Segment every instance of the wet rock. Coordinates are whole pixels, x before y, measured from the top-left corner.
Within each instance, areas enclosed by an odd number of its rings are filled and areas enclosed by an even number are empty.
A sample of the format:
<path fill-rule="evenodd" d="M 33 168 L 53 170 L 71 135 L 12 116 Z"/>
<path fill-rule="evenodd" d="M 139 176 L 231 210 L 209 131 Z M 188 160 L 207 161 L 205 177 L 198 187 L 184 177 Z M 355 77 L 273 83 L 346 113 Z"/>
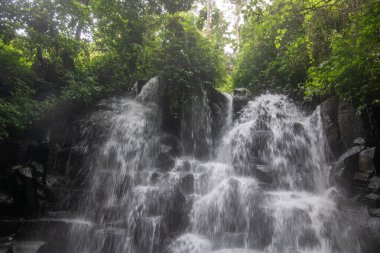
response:
<path fill-rule="evenodd" d="M 352 105 L 340 99 L 339 103 L 338 118 L 339 126 L 339 130 L 342 140 L 344 144 L 347 149 L 352 147 L 354 140 L 364 135 L 361 118 L 356 115 L 356 112 Z"/>
<path fill-rule="evenodd" d="M 355 174 L 354 172 L 353 180 L 355 184 L 355 185 L 360 186 L 366 187 L 368 185 L 369 179 L 371 175 L 369 173 L 363 172 L 356 172 Z"/>
<path fill-rule="evenodd" d="M 324 130 L 328 144 L 331 150 L 335 157 L 339 157 L 343 153 L 345 148 L 343 143 L 339 132 L 338 117 L 338 112 L 339 102 L 336 96 L 328 99 L 321 104 L 321 116 Z"/>
<path fill-rule="evenodd" d="M 351 226 L 355 235 L 357 235 L 360 244 L 361 250 L 360 252 L 367 253 L 378 253 L 378 249 L 380 248 L 380 229 L 379 231 L 380 223 L 380 219 L 376 217 L 369 216 L 369 209 L 360 205 L 357 205 L 348 207 L 342 207 L 341 213 L 342 212 Z"/>
<path fill-rule="evenodd" d="M 20 154 L 21 153 L 23 148 L 22 147 L 19 143 L 15 142 L 4 142 L 0 143 L 0 163 L 2 168 L 9 168 L 18 163 Z"/>
<path fill-rule="evenodd" d="M 34 161 L 35 164 L 45 165 L 46 164 L 49 157 L 50 152 L 50 148 L 48 143 L 46 142 L 40 142 L 42 143 L 37 143 L 34 145 L 28 145 L 25 156 L 26 157 L 28 161 Z"/>
<path fill-rule="evenodd" d="M 212 247 L 211 242 L 204 237 L 196 234 L 184 234 L 177 238 L 174 242 L 170 244 L 168 251 L 168 253 L 184 253 L 195 252 L 199 253 L 204 252 L 211 252 Z"/>
<path fill-rule="evenodd" d="M 270 168 L 269 168 L 266 166 L 260 165 L 256 165 L 255 168 L 255 175 L 257 179 L 261 182 L 268 184 L 272 184 L 273 182 L 273 177 L 271 171 L 270 173 Z"/>
<path fill-rule="evenodd" d="M 188 222 L 186 218 L 189 210 L 186 210 L 186 199 L 179 189 L 176 189 L 171 193 L 172 195 L 169 201 L 165 204 L 163 221 L 166 225 L 169 233 L 177 233 L 183 230 L 186 226 Z"/>
<path fill-rule="evenodd" d="M 157 167 L 163 170 L 170 170 L 175 164 L 175 159 L 170 156 L 169 154 L 165 153 L 161 153 L 158 155 L 157 162 Z"/>
<path fill-rule="evenodd" d="M 35 161 L 34 161 L 30 163 L 30 166 L 32 169 L 34 176 L 39 177 L 44 177 L 45 175 L 45 173 L 44 166 L 39 163 Z"/>
<path fill-rule="evenodd" d="M 353 178 L 354 173 L 358 171 L 359 167 L 359 156 L 360 152 L 365 148 L 361 146 L 355 146 L 350 149 L 343 154 L 339 158 L 333 167 L 332 172 L 333 177 L 335 182 L 346 188 L 349 187 L 351 182 Z"/>
<path fill-rule="evenodd" d="M 266 164 L 268 163 L 267 159 L 267 155 L 270 151 L 269 150 L 269 143 L 273 142 L 274 136 L 273 132 L 269 131 L 257 131 L 252 134 L 251 141 L 250 146 L 251 144 L 250 151 L 252 156 L 254 160 L 254 162 L 261 164 Z"/>
<path fill-rule="evenodd" d="M 38 241 L 24 241 L 22 242 L 16 242 L 13 244 L 12 249 L 13 253 L 36 253 L 45 243 L 46 242 Z"/>
<path fill-rule="evenodd" d="M 380 206 L 380 195 L 378 194 L 373 193 L 366 195 L 365 199 L 366 199 L 367 206 L 370 208 L 379 208 Z"/>
<path fill-rule="evenodd" d="M 211 127 L 212 119 L 210 116 L 210 111 L 211 109 L 207 100 L 207 93 L 202 84 L 197 82 L 190 87 L 187 87 L 185 93 L 188 92 L 188 95 L 184 96 L 182 109 L 180 131 L 182 151 L 187 155 L 191 155 L 199 159 L 207 159 L 210 155 L 210 149 L 212 145 L 212 131 Z"/>
<path fill-rule="evenodd" d="M 376 193 L 380 193 L 380 177 L 372 177 L 369 181 L 368 187 L 372 192 Z"/>
<path fill-rule="evenodd" d="M 9 194 L 5 192 L 0 191 L 0 216 L 10 216 L 12 213 L 13 197 Z"/>
<path fill-rule="evenodd" d="M 158 182 L 159 178 L 160 178 L 160 174 L 156 172 L 152 173 L 152 174 L 150 179 L 153 184 L 157 182 Z"/>
<path fill-rule="evenodd" d="M 66 186 L 62 186 L 54 187 L 50 189 L 46 192 L 46 199 L 52 204 L 49 209 L 56 210 L 67 210 L 65 211 L 77 210 L 85 203 L 88 198 L 87 197 L 89 193 L 80 188 L 76 188 L 72 185 L 68 185 Z M 96 197 L 102 197 L 98 193 Z"/>
<path fill-rule="evenodd" d="M 225 126 L 225 121 L 228 111 L 228 104 L 229 102 L 226 96 L 212 87 L 206 87 L 207 91 L 207 97 L 209 102 L 209 106 L 211 111 L 211 120 L 212 138 L 215 140 L 219 137 L 223 130 Z"/>
<path fill-rule="evenodd" d="M 304 126 L 300 123 L 298 122 L 294 122 L 292 125 L 292 127 L 293 133 L 300 136 L 304 134 L 305 132 Z"/>
<path fill-rule="evenodd" d="M 252 94 L 248 89 L 244 88 L 238 88 L 234 90 L 233 99 L 233 106 L 234 118 L 238 118 L 239 114 L 240 116 L 241 111 L 248 103 L 252 98 Z"/>
<path fill-rule="evenodd" d="M 376 172 L 375 171 L 374 160 L 375 148 L 369 148 L 371 149 L 366 149 L 361 152 L 359 156 L 359 170 L 363 172 L 372 173 Z"/>
<path fill-rule="evenodd" d="M 178 156 L 180 153 L 180 144 L 179 140 L 175 137 L 170 135 L 166 135 L 160 139 L 161 148 L 160 146 L 161 152 L 165 152 L 172 156 Z"/>
<path fill-rule="evenodd" d="M 177 171 L 186 172 L 190 172 L 191 168 L 191 162 L 188 160 L 177 160 L 175 166 L 174 170 Z"/>
<path fill-rule="evenodd" d="M 20 215 L 33 216 L 38 212 L 37 191 L 37 183 L 33 176 L 31 168 L 21 166 L 17 166 L 13 168 L 15 178 L 15 182 L 13 195 L 14 203 L 14 209 L 16 213 Z"/>
<path fill-rule="evenodd" d="M 354 143 L 353 141 L 354 146 L 364 146 L 366 142 L 362 137 L 360 137 L 356 139 L 355 138 Z"/>
<path fill-rule="evenodd" d="M 234 96 L 248 97 L 252 97 L 253 96 L 251 92 L 251 91 L 246 88 L 237 88 L 235 89 L 234 90 Z"/>
<path fill-rule="evenodd" d="M 66 185 L 64 184 L 68 182 L 68 179 L 63 177 L 52 175 L 47 175 L 46 180 L 46 189 L 52 189 L 52 188 L 61 186 Z"/>
<path fill-rule="evenodd" d="M 311 229 L 304 229 L 304 230 L 298 239 L 298 244 L 303 248 L 313 248 L 319 245 L 320 245 L 320 243 L 315 233 L 316 232 Z"/>
<path fill-rule="evenodd" d="M 380 176 L 380 144 L 376 146 L 374 156 L 374 163 L 375 167 L 376 175 Z"/>
<path fill-rule="evenodd" d="M 188 173 L 190 174 L 188 174 L 180 179 L 180 181 L 178 187 L 181 193 L 185 196 L 194 193 L 194 174 Z"/>
<path fill-rule="evenodd" d="M 4 236 L 4 237 L 0 235 L 0 253 L 12 253 L 11 250 L 12 245 L 13 235 L 9 236 Z"/>
<path fill-rule="evenodd" d="M 13 169 L 16 175 L 19 179 L 32 179 L 33 177 L 32 171 L 31 168 L 27 167 L 24 167 L 19 165 L 14 167 L 13 168 Z"/>
<path fill-rule="evenodd" d="M 142 86 L 141 91 L 136 98 L 139 101 L 146 103 L 159 103 L 162 97 L 161 98 L 163 90 L 162 88 L 161 90 L 162 84 L 161 82 L 160 82 L 158 77 L 155 77 L 150 80 L 144 85 Z"/>
<path fill-rule="evenodd" d="M 127 233 L 126 229 L 114 227 L 107 227 L 105 228 L 99 229 L 95 232 L 95 236 L 96 240 L 101 241 L 103 241 L 102 245 L 103 244 L 101 252 L 103 253 L 116 252 L 121 252 L 125 237 Z M 94 249 L 95 252 L 98 249 Z"/>
<path fill-rule="evenodd" d="M 375 217 L 380 218 L 380 210 L 379 208 L 375 209 L 374 208 L 370 208 L 368 209 L 368 213 L 371 217 Z"/>
<path fill-rule="evenodd" d="M 137 95 L 140 93 L 143 87 L 147 82 L 147 80 L 138 80 L 133 86 L 132 91 L 132 95 L 136 96 Z"/>

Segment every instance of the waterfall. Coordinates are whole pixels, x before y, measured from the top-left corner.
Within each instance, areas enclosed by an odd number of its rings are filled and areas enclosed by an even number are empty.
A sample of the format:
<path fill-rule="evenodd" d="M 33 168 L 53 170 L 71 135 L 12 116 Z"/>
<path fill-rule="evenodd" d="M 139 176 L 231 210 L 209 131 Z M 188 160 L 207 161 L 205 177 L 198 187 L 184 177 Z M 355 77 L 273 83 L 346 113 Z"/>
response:
<path fill-rule="evenodd" d="M 233 123 L 232 106 L 232 97 L 228 96 L 228 111 L 225 121 L 225 128 L 213 156 L 206 160 L 197 160 L 192 154 L 194 149 L 189 146 L 189 152 L 176 157 L 174 165 L 163 168 L 156 165 L 161 151 L 170 149 L 160 128 L 160 113 L 157 96 L 160 89 L 158 80 L 153 79 L 141 92 L 136 99 L 114 99 L 102 101 L 100 110 L 90 117 L 83 130 L 83 140 L 79 146 L 86 155 L 85 165 L 82 170 L 89 193 L 77 216 L 94 224 L 91 233 L 85 233 L 74 226 L 70 232 L 68 252 L 75 253 L 91 252 L 136 253 L 293 253 L 359 253 L 360 249 L 348 226 L 340 215 L 333 197 L 335 192 L 328 184 L 328 165 L 325 153 L 325 140 L 319 110 L 308 116 L 282 95 L 262 95 L 249 102 L 238 119 Z M 194 102 L 193 107 L 198 110 L 195 115 L 207 118 L 201 120 L 199 124 L 182 122 L 182 127 L 194 126 L 205 143 L 212 149 L 210 126 L 210 109 L 199 107 L 208 103 L 205 93 L 202 101 Z M 192 145 L 198 145 L 194 140 L 183 140 Z M 182 138 L 193 138 L 192 134 Z"/>
<path fill-rule="evenodd" d="M 223 94 L 227 99 L 228 103 L 227 104 L 227 112 L 225 122 L 225 126 L 223 130 L 225 131 L 229 129 L 232 126 L 233 122 L 233 97 L 232 95 L 227 93 L 223 93 Z"/>
<path fill-rule="evenodd" d="M 332 196 L 333 189 L 329 189 L 328 180 L 328 166 L 325 155 L 325 140 L 322 128 L 319 108 L 311 115 L 306 115 L 301 111 L 284 96 L 278 95 L 263 95 L 250 102 L 246 107 L 240 117 L 223 137 L 212 162 L 193 163 L 190 170 L 194 177 L 194 194 L 188 197 L 192 200 L 192 209 L 190 213 L 190 223 L 185 232 L 169 246 L 171 253 L 200 252 L 267 252 L 274 253 L 317 252 L 329 253 L 336 252 L 360 252 L 357 242 L 350 232 L 349 226 L 342 220 Z"/>

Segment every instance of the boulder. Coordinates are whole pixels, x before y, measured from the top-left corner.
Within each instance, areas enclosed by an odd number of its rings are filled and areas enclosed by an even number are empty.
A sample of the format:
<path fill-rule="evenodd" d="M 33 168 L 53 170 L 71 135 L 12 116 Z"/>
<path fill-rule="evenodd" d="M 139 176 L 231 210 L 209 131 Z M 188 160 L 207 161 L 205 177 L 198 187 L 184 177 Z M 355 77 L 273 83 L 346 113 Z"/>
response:
<path fill-rule="evenodd" d="M 345 147 L 342 141 L 339 130 L 338 119 L 338 112 L 339 102 L 336 97 L 331 97 L 322 103 L 320 109 L 321 113 L 321 117 L 326 138 L 331 151 L 335 157 L 339 157 L 344 151 Z"/>
<path fill-rule="evenodd" d="M 372 173 L 376 172 L 375 171 L 374 160 L 375 148 L 369 148 L 371 149 L 366 149 L 361 152 L 359 156 L 359 170 L 363 172 Z"/>
<path fill-rule="evenodd" d="M 155 77 L 150 80 L 144 85 L 142 87 L 140 92 L 136 98 L 137 100 L 142 102 L 145 103 L 155 103 L 157 104 L 161 102 L 163 89 L 162 88 L 162 84 L 159 79 L 158 77 Z"/>
<path fill-rule="evenodd" d="M 368 215 L 371 209 L 368 209 L 364 206 L 352 203 L 352 205 L 347 206 L 342 204 L 340 211 L 347 221 L 351 228 L 354 235 L 356 235 L 359 241 L 361 250 L 355 251 L 352 252 L 374 253 L 378 253 L 378 249 L 380 248 L 380 229 L 379 231 L 380 223 L 380 218 L 372 217 Z"/>
<path fill-rule="evenodd" d="M 252 97 L 253 95 L 249 89 L 245 88 L 238 88 L 234 89 L 234 96 L 247 97 Z"/>
<path fill-rule="evenodd" d="M 166 224 L 169 233 L 177 233 L 183 230 L 188 222 L 187 218 L 189 209 L 186 209 L 186 198 L 177 187 L 171 194 L 170 200 L 167 201 L 167 203 L 161 203 L 164 207 L 163 224 Z"/>
<path fill-rule="evenodd" d="M 138 80 L 133 86 L 131 91 L 132 95 L 137 96 L 141 91 L 143 87 L 147 82 L 147 80 Z"/>
<path fill-rule="evenodd" d="M 40 177 L 44 177 L 45 172 L 44 167 L 44 166 L 39 163 L 35 161 L 34 161 L 30 163 L 30 167 L 31 167 L 33 172 L 35 176 Z"/>
<path fill-rule="evenodd" d="M 255 175 L 258 180 L 263 183 L 268 184 L 272 184 L 273 182 L 273 174 L 272 176 L 271 170 L 268 166 L 260 165 L 256 165 L 255 168 Z"/>
<path fill-rule="evenodd" d="M 380 177 L 375 177 L 377 176 L 373 177 L 369 180 L 369 182 L 368 187 L 370 191 L 374 192 L 375 193 L 380 193 Z"/>
<path fill-rule="evenodd" d="M 0 191 L 0 216 L 10 216 L 12 212 L 13 197 L 9 194 L 5 192 Z"/>
<path fill-rule="evenodd" d="M 372 217 L 380 218 L 380 210 L 379 208 L 375 209 L 373 208 L 369 208 L 368 210 L 368 214 Z"/>
<path fill-rule="evenodd" d="M 155 184 L 155 182 L 156 184 L 161 176 L 160 173 L 156 172 L 155 172 L 151 174 L 150 179 L 151 183 Z"/>
<path fill-rule="evenodd" d="M 32 169 L 29 167 L 25 167 L 18 165 L 14 167 L 13 168 L 13 169 L 18 180 L 19 179 L 21 180 L 26 179 L 31 179 L 33 178 Z"/>
<path fill-rule="evenodd" d="M 366 143 L 365 139 L 361 137 L 360 137 L 356 139 L 355 139 L 353 143 L 355 147 L 356 146 L 364 146 Z"/>
<path fill-rule="evenodd" d="M 165 153 L 160 153 L 158 154 L 157 163 L 157 167 L 163 170 L 170 170 L 175 164 L 175 159 L 170 156 L 169 154 Z"/>
<path fill-rule="evenodd" d="M 172 156 L 178 156 L 180 153 L 181 149 L 179 140 L 175 137 L 171 135 L 165 135 L 160 139 L 159 143 L 161 144 L 160 146 L 160 150 L 163 152 L 165 152 Z"/>
<path fill-rule="evenodd" d="M 37 182 L 33 176 L 32 170 L 30 167 L 16 166 L 13 169 L 15 182 L 13 196 L 14 210 L 18 215 L 29 216 L 35 216 L 37 213 L 39 208 L 37 194 Z"/>
<path fill-rule="evenodd" d="M 360 152 L 365 148 L 361 146 L 354 146 L 339 157 L 337 161 L 334 165 L 332 169 L 331 174 L 332 177 L 334 182 L 345 188 L 349 188 L 351 185 L 354 175 L 355 172 L 358 172 L 359 168 L 359 156 Z"/>
<path fill-rule="evenodd" d="M 210 113 L 211 109 L 207 101 L 207 93 L 203 87 L 203 85 L 199 83 L 194 83 L 193 85 L 185 90 L 186 95 L 183 97 L 182 105 L 180 132 L 183 155 L 190 155 L 195 157 L 198 159 L 205 159 L 210 157 L 210 149 L 212 145 L 212 130 L 211 126 L 212 120 Z"/>
<path fill-rule="evenodd" d="M 225 125 L 225 120 L 227 116 L 228 111 L 228 107 L 229 101 L 226 95 L 218 91 L 212 87 L 211 86 L 207 86 L 207 97 L 209 104 L 209 105 L 211 112 L 211 120 L 212 136 L 215 141 L 220 135 L 224 129 Z"/>
<path fill-rule="evenodd" d="M 380 144 L 376 146 L 374 154 L 374 162 L 376 175 L 380 176 Z"/>
<path fill-rule="evenodd" d="M 17 242 L 13 242 L 12 245 L 12 253 L 37 253 L 40 248 L 45 244 L 45 242 L 37 241 L 19 241 Z"/>
<path fill-rule="evenodd" d="M 248 103 L 252 98 L 253 96 L 251 92 L 248 89 L 244 88 L 238 88 L 234 90 L 233 99 L 233 108 L 234 118 L 238 118 L 241 113 L 241 111 Z"/>
<path fill-rule="evenodd" d="M 194 174 L 190 173 L 180 179 L 180 181 L 178 185 L 178 187 L 181 193 L 185 196 L 189 195 L 194 193 Z"/>
<path fill-rule="evenodd" d="M 375 209 L 380 207 L 380 195 L 375 193 L 371 193 L 365 196 L 367 206 L 370 208 L 375 208 Z"/>
<path fill-rule="evenodd" d="M 369 181 L 371 175 L 369 173 L 363 172 L 355 172 L 353 176 L 353 180 L 355 185 L 361 187 L 366 187 L 368 185 Z"/>
<path fill-rule="evenodd" d="M 361 119 L 356 114 L 356 112 L 352 105 L 347 102 L 340 99 L 339 104 L 338 117 L 339 131 L 343 142 L 347 150 L 353 146 L 354 140 L 365 135 L 363 128 Z"/>
<path fill-rule="evenodd" d="M 42 166 L 42 167 L 46 164 L 49 157 L 50 152 L 50 148 L 48 143 L 46 142 L 42 142 L 34 145 L 28 145 L 25 156 L 27 156 L 25 158 L 29 161 L 34 161 L 35 164 L 39 164 L 38 167 Z"/>

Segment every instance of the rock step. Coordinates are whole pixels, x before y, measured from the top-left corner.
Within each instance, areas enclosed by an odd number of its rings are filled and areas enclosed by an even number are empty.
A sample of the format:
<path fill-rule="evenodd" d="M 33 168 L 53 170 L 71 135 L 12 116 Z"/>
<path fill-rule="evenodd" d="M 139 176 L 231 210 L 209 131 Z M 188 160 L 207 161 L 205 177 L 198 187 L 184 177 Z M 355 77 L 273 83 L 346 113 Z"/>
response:
<path fill-rule="evenodd" d="M 367 195 L 366 195 L 365 199 L 366 199 L 367 206 L 370 208 L 372 208 L 376 209 L 380 207 L 380 195 L 378 194 L 372 193 Z"/>
<path fill-rule="evenodd" d="M 0 253 L 37 253 L 41 247 L 46 243 L 42 241 L 12 241 L 6 243 L 0 244 Z"/>
<path fill-rule="evenodd" d="M 375 209 L 371 208 L 368 209 L 368 213 L 371 217 L 375 217 L 380 218 L 380 208 Z"/>
<path fill-rule="evenodd" d="M 7 235 L 16 234 L 15 239 L 21 241 L 38 240 L 45 241 L 51 239 L 61 238 L 63 235 L 67 234 L 70 229 L 74 227 L 84 233 L 89 232 L 94 225 L 90 222 L 86 221 L 77 219 L 59 219 L 47 218 L 45 219 L 39 219 L 31 220 L 17 219 L 0 220 L 0 235 Z"/>
<path fill-rule="evenodd" d="M 14 241 L 16 242 L 12 242 L 12 246 L 11 247 L 12 251 L 9 252 L 16 253 L 35 253 L 46 243 L 42 241 Z"/>
<path fill-rule="evenodd" d="M 371 173 L 363 172 L 356 172 L 355 174 L 354 172 L 353 178 L 354 184 L 360 186 L 367 186 L 371 175 L 369 174 Z"/>
<path fill-rule="evenodd" d="M 380 177 L 375 177 L 377 176 L 373 177 L 369 180 L 368 188 L 373 192 L 376 193 L 380 193 Z"/>

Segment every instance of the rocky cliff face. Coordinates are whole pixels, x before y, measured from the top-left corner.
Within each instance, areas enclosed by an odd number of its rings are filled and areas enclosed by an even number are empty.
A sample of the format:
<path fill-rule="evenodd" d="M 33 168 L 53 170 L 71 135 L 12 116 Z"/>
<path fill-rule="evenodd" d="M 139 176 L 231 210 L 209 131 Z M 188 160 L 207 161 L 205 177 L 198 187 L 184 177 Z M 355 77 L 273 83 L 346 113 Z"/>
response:
<path fill-rule="evenodd" d="M 59 210 L 64 205 L 76 202 L 69 199 L 80 196 L 82 176 L 79 172 L 82 158 L 78 148 L 78 144 L 81 138 L 83 124 L 83 120 L 87 118 L 91 112 L 105 109 L 101 105 L 96 105 L 91 108 L 78 104 L 72 104 L 63 106 L 53 111 L 44 119 L 26 131 L 24 135 L 0 144 L 0 216 L 9 218 L 14 217 L 35 217 L 40 216 L 48 210 Z M 170 158 L 182 152 L 192 153 L 197 157 L 209 156 L 206 143 L 195 147 L 193 143 L 214 142 L 222 130 L 227 109 L 227 98 L 213 88 L 199 84 L 193 86 L 192 92 L 188 93 L 177 103 L 182 106 L 172 109 L 167 103 L 167 87 L 158 80 L 144 84 L 138 82 L 129 96 L 139 95 L 138 99 L 146 103 L 150 103 L 152 99 L 158 100 L 163 121 L 160 126 L 166 134 L 162 139 L 162 145 L 171 147 L 160 154 L 162 164 L 175 162 Z M 161 89 L 154 98 L 148 97 L 144 94 L 154 94 L 149 89 Z M 179 146 L 181 138 L 190 140 L 195 139 L 190 143 L 185 143 L 183 147 Z M 206 124 L 207 127 L 196 127 L 200 124 Z M 213 134 L 201 132 L 207 129 Z M 65 204 L 60 200 L 66 197 Z M 188 138 L 191 134 L 195 138 Z"/>
<path fill-rule="evenodd" d="M 375 146 L 376 140 L 369 131 L 365 129 L 363 121 L 355 112 L 353 108 L 350 104 L 332 96 L 321 104 L 321 113 L 327 141 L 331 151 L 331 162 L 330 180 L 337 188 L 339 193 L 338 196 L 341 211 L 351 222 L 358 235 L 361 242 L 363 252 L 376 253 L 380 247 L 380 167 L 379 160 L 380 149 L 379 145 Z"/>
<path fill-rule="evenodd" d="M 83 173 L 83 162 L 84 158 L 81 140 L 86 133 L 87 123 L 91 121 L 90 115 L 94 112 L 107 113 L 108 108 L 102 102 L 90 108 L 79 104 L 65 105 L 55 110 L 43 120 L 37 123 L 23 135 L 18 138 L 0 144 L 0 251 L 4 249 L 22 247 L 33 252 L 48 252 L 53 249 L 44 248 L 38 239 L 44 237 L 53 240 L 60 237 L 63 245 L 67 244 L 65 235 L 74 227 L 81 227 L 84 231 L 88 228 L 88 224 L 71 222 L 67 220 L 71 213 L 77 212 L 86 195 L 85 180 Z M 211 87 L 200 84 L 194 84 L 191 91 L 179 96 L 175 106 L 170 104 L 168 88 L 157 77 L 146 83 L 138 82 L 130 94 L 125 94 L 126 97 L 135 97 L 139 103 L 148 104 L 153 103 L 158 105 L 157 116 L 163 119 L 159 127 L 164 134 L 160 137 L 159 141 L 156 167 L 164 169 L 174 165 L 175 157 L 185 153 L 194 155 L 199 158 L 210 157 L 209 144 L 213 144 L 222 131 L 228 102 L 226 97 Z M 104 133 L 98 133 L 94 140 Z M 45 231 L 51 231 L 50 235 Z"/>

